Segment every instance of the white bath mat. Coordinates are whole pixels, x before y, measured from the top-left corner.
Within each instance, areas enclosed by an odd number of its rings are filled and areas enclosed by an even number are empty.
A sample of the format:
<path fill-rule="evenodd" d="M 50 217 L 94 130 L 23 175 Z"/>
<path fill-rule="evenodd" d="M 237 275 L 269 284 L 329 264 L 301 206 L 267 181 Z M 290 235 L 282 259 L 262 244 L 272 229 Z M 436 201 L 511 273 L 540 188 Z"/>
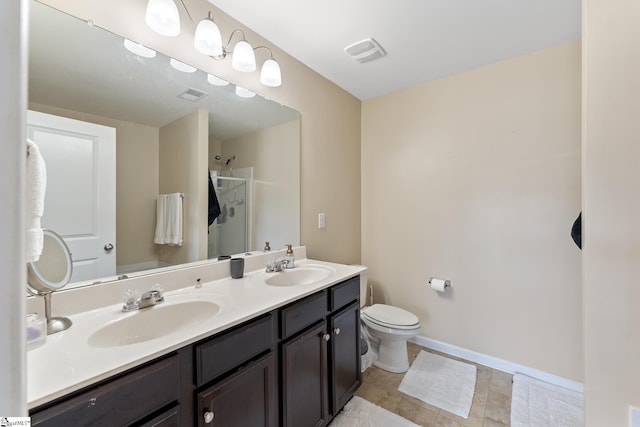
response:
<path fill-rule="evenodd" d="M 405 375 L 398 389 L 400 391 L 446 411 L 464 418 L 468 418 L 472 403 L 476 382 L 477 368 L 473 365 L 444 357 L 431 353 L 421 351 Z"/>
<path fill-rule="evenodd" d="M 582 427 L 584 423 L 584 399 L 582 393 L 560 387 L 517 373 L 513 376 L 513 383 L 511 413 L 511 427 L 544 427 L 548 426 L 561 427 Z"/>
<path fill-rule="evenodd" d="M 329 427 L 419 427 L 419 426 L 400 416 L 384 409 L 359 397 L 355 396 L 344 406 L 344 408 L 331 423 Z"/>

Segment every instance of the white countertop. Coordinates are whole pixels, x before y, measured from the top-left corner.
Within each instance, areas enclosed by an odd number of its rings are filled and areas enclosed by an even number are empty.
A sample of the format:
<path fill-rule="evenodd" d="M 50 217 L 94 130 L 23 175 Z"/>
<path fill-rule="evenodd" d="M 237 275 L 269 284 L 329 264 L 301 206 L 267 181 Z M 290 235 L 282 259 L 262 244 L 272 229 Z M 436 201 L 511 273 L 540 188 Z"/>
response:
<path fill-rule="evenodd" d="M 89 344 L 88 337 L 99 328 L 131 314 L 122 312 L 122 302 L 68 315 L 73 324 L 69 329 L 49 336 L 45 345 L 27 352 L 27 401 L 30 409 L 138 365 L 217 333 L 250 319 L 366 271 L 366 267 L 354 266 L 303 259 L 296 261 L 296 266 L 301 268 L 309 264 L 317 264 L 331 267 L 335 272 L 325 279 L 311 284 L 282 287 L 265 285 L 264 280 L 268 275 L 263 268 L 249 272 L 241 279 L 223 278 L 202 283 L 201 289 L 193 286 L 167 291 L 165 295 L 165 302 L 146 310 L 183 300 L 213 300 L 221 307 L 214 316 L 186 330 L 179 330 L 148 341 L 114 347 L 97 347 Z"/>

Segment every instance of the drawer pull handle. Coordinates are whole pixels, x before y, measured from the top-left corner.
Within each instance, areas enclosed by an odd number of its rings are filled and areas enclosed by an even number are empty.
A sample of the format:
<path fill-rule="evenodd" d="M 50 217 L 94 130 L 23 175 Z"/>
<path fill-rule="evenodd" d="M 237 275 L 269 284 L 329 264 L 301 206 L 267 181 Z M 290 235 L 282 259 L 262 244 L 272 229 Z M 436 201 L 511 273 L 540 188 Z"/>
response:
<path fill-rule="evenodd" d="M 204 414 L 204 422 L 207 424 L 211 423 L 213 420 L 215 416 L 213 412 L 211 411 L 205 411 Z"/>
<path fill-rule="evenodd" d="M 340 328 L 335 328 L 334 331 L 335 334 L 338 335 L 342 332 L 341 331 Z"/>
<path fill-rule="evenodd" d="M 328 334 L 324 334 L 323 337 L 325 341 L 329 341 L 330 339 L 330 334 L 326 333 Z"/>

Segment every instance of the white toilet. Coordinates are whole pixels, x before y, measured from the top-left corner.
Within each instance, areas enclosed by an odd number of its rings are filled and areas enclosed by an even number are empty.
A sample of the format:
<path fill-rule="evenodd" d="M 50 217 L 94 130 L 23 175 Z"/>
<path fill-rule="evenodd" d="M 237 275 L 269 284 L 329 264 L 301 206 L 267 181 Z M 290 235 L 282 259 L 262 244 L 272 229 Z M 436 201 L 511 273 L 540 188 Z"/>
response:
<path fill-rule="evenodd" d="M 365 307 L 368 291 L 366 274 L 362 274 L 361 279 L 361 327 L 362 335 L 366 340 L 371 353 L 367 359 L 363 360 L 363 368 L 367 367 L 367 360 L 372 361 L 373 365 L 390 372 L 397 373 L 402 373 L 407 371 L 409 367 L 407 348 L 407 340 L 417 336 L 420 326 L 418 317 L 411 313 L 398 307 L 382 304 L 375 304 L 371 306 Z"/>

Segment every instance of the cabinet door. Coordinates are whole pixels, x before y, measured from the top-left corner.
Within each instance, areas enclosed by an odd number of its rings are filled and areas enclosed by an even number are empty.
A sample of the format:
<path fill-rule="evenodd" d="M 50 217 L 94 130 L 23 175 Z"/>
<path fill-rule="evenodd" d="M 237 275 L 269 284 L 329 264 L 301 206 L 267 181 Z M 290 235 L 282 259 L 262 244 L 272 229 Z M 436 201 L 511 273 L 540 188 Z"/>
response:
<path fill-rule="evenodd" d="M 281 350 L 282 364 L 282 422 L 285 427 L 312 427 L 325 425 L 329 420 L 328 409 L 327 358 L 327 339 L 326 322 L 323 321 L 282 344 Z"/>
<path fill-rule="evenodd" d="M 360 356 L 360 320 L 359 303 L 355 302 L 333 315 L 329 319 L 331 338 L 329 342 L 331 355 L 330 362 L 331 381 L 330 385 L 332 408 L 332 414 L 336 414 L 350 398 L 361 383 Z"/>
<path fill-rule="evenodd" d="M 272 352 L 211 387 L 197 394 L 197 426 L 215 426 L 270 427 L 276 427 L 278 418 L 277 409 L 277 388 L 275 370 L 275 359 Z"/>

